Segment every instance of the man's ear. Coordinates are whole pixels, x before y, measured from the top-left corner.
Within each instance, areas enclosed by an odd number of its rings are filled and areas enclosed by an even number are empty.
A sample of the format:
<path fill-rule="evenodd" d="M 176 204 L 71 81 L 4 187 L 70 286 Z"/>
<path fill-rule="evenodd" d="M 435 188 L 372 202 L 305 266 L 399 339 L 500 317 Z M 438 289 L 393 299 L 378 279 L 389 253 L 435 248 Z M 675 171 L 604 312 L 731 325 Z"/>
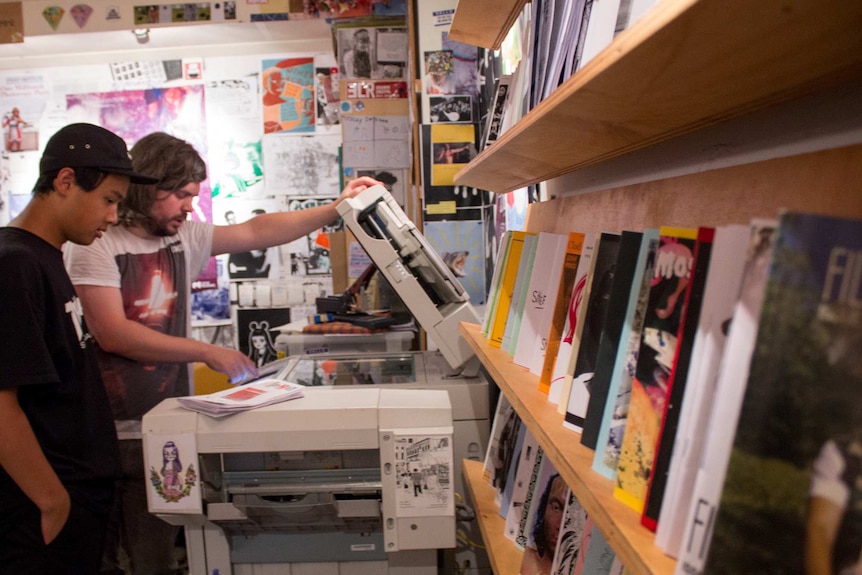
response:
<path fill-rule="evenodd" d="M 68 167 L 63 167 L 58 173 L 53 183 L 54 189 L 62 195 L 67 195 L 71 190 L 71 189 L 76 183 L 75 173 L 73 169 Z"/>

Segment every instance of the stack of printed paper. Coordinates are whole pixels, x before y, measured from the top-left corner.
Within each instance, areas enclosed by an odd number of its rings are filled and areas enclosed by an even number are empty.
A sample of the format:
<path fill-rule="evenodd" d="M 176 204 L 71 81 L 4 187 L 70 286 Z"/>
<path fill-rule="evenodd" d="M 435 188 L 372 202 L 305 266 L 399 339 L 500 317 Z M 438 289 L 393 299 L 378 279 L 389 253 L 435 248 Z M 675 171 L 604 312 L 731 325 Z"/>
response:
<path fill-rule="evenodd" d="M 178 398 L 179 403 L 185 408 L 214 417 L 223 417 L 231 414 L 297 398 L 304 396 L 302 385 L 281 380 L 268 378 L 270 379 L 260 379 L 239 387 L 231 388 L 207 395 L 182 397 Z"/>

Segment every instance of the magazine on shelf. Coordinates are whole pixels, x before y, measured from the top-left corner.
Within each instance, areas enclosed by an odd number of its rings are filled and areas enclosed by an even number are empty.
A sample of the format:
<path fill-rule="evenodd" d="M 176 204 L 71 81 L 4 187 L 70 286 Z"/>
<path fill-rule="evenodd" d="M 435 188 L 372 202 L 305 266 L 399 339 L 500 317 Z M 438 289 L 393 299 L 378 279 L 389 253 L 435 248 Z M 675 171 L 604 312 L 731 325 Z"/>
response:
<path fill-rule="evenodd" d="M 180 405 L 187 409 L 199 412 L 214 417 L 220 417 L 302 397 L 304 393 L 304 387 L 298 384 L 277 379 L 267 378 L 253 381 L 245 385 L 230 388 L 206 395 L 181 397 L 177 399 Z"/>

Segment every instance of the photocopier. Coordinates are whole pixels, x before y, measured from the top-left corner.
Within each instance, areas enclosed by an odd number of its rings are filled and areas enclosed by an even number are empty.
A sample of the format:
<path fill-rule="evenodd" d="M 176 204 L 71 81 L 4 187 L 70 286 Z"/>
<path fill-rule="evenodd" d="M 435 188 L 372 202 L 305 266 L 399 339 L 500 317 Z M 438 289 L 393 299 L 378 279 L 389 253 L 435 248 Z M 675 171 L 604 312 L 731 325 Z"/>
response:
<path fill-rule="evenodd" d="M 487 556 L 474 545 L 481 538 L 475 523 L 456 518 L 456 506 L 464 492 L 460 460 L 484 458 L 489 432 L 489 390 L 477 359 L 458 331 L 458 322 L 480 323 L 467 293 L 443 261 L 383 187 L 374 186 L 339 204 L 338 210 L 348 228 L 438 349 L 429 351 L 288 356 L 266 367 L 262 376 L 306 385 L 304 397 L 216 419 L 181 407 L 175 399 L 162 402 L 145 415 L 142 421 L 150 512 L 173 524 L 184 526 L 191 575 L 324 574 L 342 575 L 393 574 L 489 573 Z"/>

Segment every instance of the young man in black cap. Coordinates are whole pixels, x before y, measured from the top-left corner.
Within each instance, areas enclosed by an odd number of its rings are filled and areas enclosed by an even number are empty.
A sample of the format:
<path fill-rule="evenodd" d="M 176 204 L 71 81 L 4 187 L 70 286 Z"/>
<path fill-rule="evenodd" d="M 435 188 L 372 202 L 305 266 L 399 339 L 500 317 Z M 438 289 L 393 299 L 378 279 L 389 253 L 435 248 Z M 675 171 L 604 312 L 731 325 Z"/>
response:
<path fill-rule="evenodd" d="M 62 246 L 67 242 L 90 245 L 117 221 L 117 207 L 132 183 L 152 183 L 156 180 L 134 172 L 124 140 L 111 132 L 91 124 L 72 124 L 60 130 L 48 141 L 40 165 L 40 175 L 28 206 L 0 232 L 0 336 L 4 342 L 0 349 L 0 571 L 18 574 L 90 574 L 98 572 L 105 531 L 119 469 L 117 443 L 108 400 L 100 375 L 92 338 L 83 319 L 82 308 L 63 265 Z"/>
<path fill-rule="evenodd" d="M 338 219 L 336 203 L 380 182 L 367 176 L 348 182 L 340 198 L 331 204 L 300 211 L 261 214 L 240 224 L 219 226 L 187 219 L 207 175 L 205 162 L 191 144 L 163 132 L 147 135 L 131 147 L 134 168 L 160 178 L 155 185 L 133 185 L 119 212 L 120 225 L 112 226 L 100 243 L 85 247 L 69 245 L 65 252 L 67 269 L 82 301 L 92 332 L 98 342 L 97 351 L 103 377 L 110 396 L 119 436 L 123 470 L 121 539 L 134 573 L 157 574 L 171 572 L 177 529 L 147 512 L 146 492 L 153 487 L 145 481 L 141 435 L 141 417 L 165 398 L 190 394 L 190 362 L 201 361 L 237 382 L 245 376 L 258 374 L 255 365 L 244 353 L 190 338 L 190 285 L 213 255 L 264 249 L 298 239 Z"/>

